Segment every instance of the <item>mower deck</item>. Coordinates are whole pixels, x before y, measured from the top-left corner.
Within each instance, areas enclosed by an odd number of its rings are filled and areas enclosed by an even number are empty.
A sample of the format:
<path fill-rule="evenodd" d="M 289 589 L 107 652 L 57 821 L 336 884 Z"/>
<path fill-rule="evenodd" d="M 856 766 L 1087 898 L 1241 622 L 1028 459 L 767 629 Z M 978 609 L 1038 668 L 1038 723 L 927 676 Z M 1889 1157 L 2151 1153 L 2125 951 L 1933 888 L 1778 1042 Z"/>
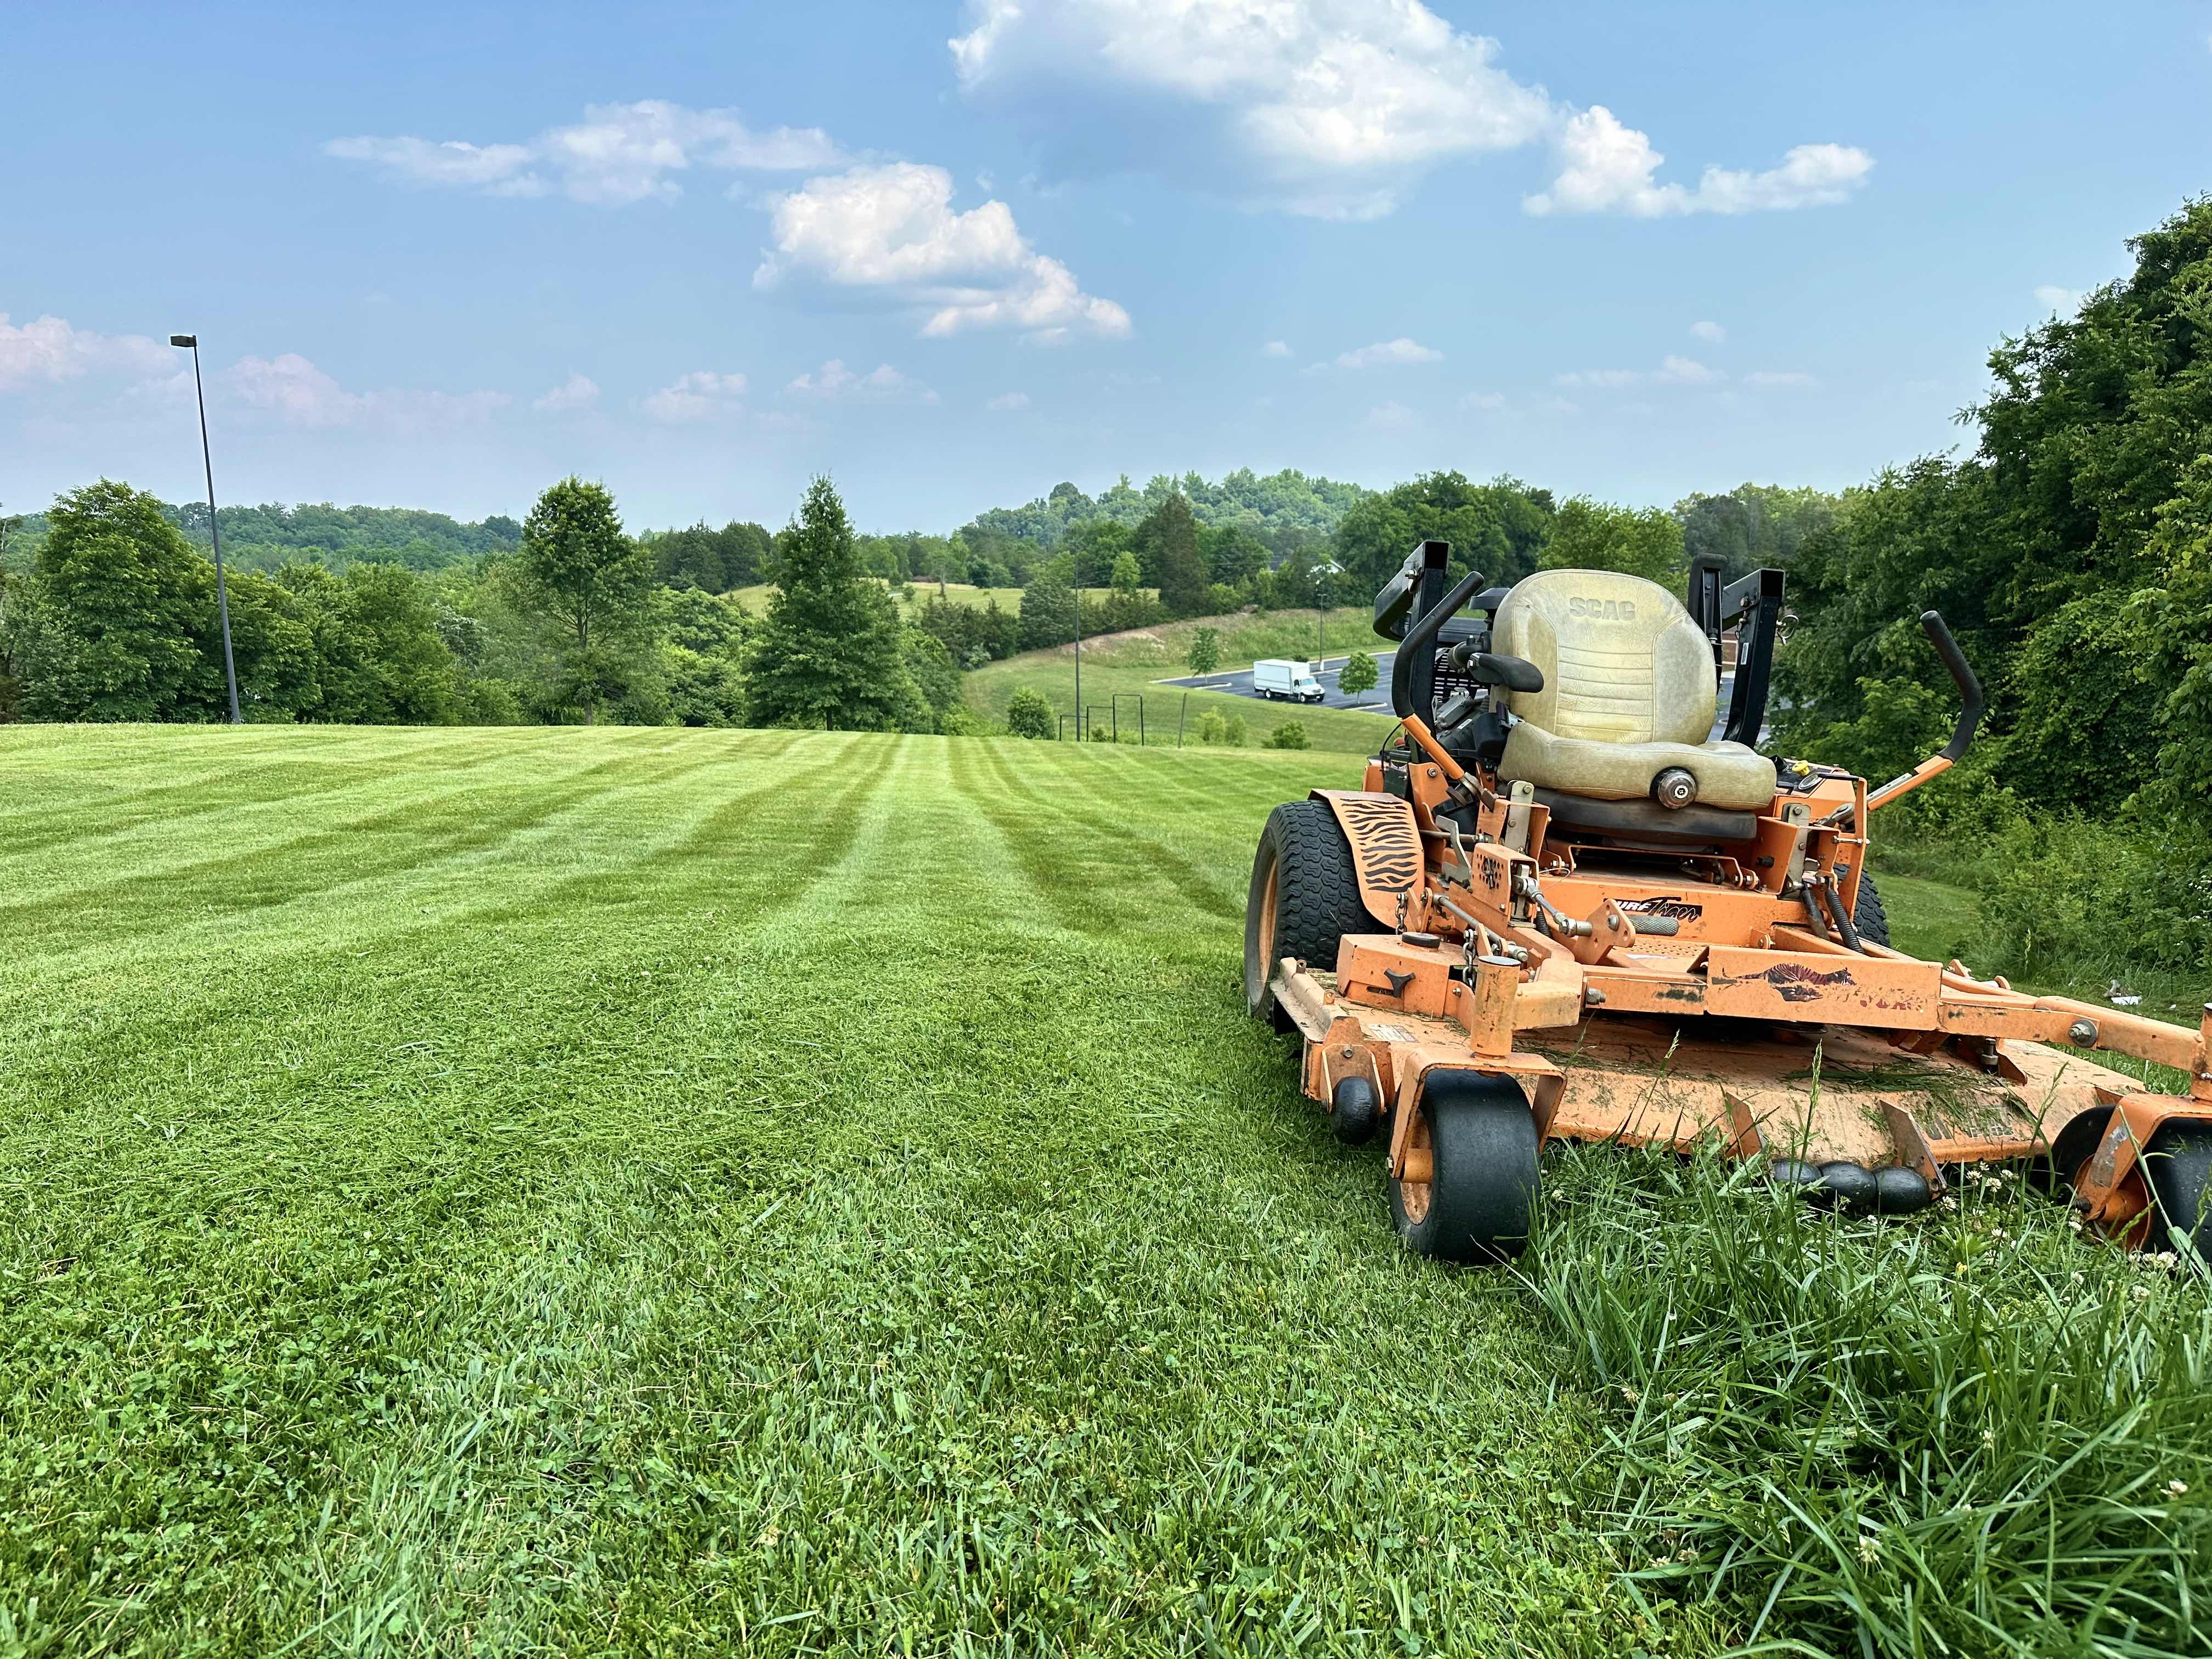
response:
<path fill-rule="evenodd" d="M 2033 1159 L 2082 1114 L 2109 1109 L 2142 1087 L 2126 1074 L 2043 1043 L 2006 1039 L 1972 1042 L 1966 1054 L 1948 1040 L 1923 1053 L 1877 1032 L 1840 1026 L 1778 1025 L 1725 1017 L 1589 1014 L 1573 1025 L 1533 1034 L 1510 1059 L 1534 1101 L 1540 1133 L 1546 1139 L 1691 1147 L 1711 1139 L 1733 1156 L 1914 1169 L 1940 1194 L 1948 1165 Z M 1309 1040 L 1306 1092 L 1325 1101 L 1358 1052 L 1376 1055 L 1382 1097 L 1395 1097 L 1398 1054 L 1495 1070 L 1498 1057 L 1478 1054 L 1455 1020 L 1369 1006 L 1339 996 L 1334 973 L 1283 965 L 1275 995 Z"/>

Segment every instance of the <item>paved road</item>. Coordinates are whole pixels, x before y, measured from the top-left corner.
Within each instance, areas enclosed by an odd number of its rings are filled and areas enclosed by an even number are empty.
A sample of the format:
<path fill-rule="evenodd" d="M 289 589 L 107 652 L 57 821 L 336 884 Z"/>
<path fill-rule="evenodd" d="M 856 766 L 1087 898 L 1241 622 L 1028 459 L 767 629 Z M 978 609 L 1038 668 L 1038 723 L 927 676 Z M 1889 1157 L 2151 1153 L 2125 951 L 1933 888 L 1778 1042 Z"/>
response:
<path fill-rule="evenodd" d="M 1390 711 L 1389 684 L 1395 653 L 1385 651 L 1374 653 L 1378 670 L 1377 686 L 1354 697 L 1346 696 L 1338 690 L 1335 683 L 1347 658 L 1335 655 L 1323 659 L 1323 665 L 1316 676 L 1325 690 L 1322 707 L 1341 708 L 1361 708 L 1387 715 Z M 1257 699 L 1260 694 L 1255 690 L 1249 666 L 1210 675 L 1166 680 L 1160 684 L 1175 688 L 1202 689 Z"/>
<path fill-rule="evenodd" d="M 1327 658 L 1318 675 L 1326 693 L 1320 706 L 1338 708 L 1358 708 L 1384 714 L 1390 714 L 1389 681 L 1395 652 L 1375 653 L 1378 672 L 1377 686 L 1355 698 L 1338 691 L 1335 682 L 1346 659 L 1343 657 Z M 1170 687 L 1206 690 L 1256 699 L 1260 696 L 1254 687 L 1249 666 L 1210 675 L 1167 680 L 1158 683 Z M 1711 739 L 1718 740 L 1733 689 L 1733 671 L 1720 677 L 1717 708 Z"/>

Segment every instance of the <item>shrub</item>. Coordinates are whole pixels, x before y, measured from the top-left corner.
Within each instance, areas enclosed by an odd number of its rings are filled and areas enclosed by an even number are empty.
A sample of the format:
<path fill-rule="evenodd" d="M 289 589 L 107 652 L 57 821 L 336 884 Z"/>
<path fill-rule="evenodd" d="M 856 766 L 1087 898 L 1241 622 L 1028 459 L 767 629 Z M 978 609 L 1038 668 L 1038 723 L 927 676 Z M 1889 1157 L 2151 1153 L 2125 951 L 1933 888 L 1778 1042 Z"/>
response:
<path fill-rule="evenodd" d="M 1009 701 L 1006 716 L 1007 729 L 1012 735 L 1031 739 L 1049 739 L 1055 736 L 1055 722 L 1052 708 L 1043 696 L 1031 689 L 1024 687 L 1015 690 Z"/>
<path fill-rule="evenodd" d="M 1310 747 L 1309 735 L 1302 721 L 1285 721 L 1261 740 L 1261 748 L 1278 750 L 1304 750 Z"/>
<path fill-rule="evenodd" d="M 2002 971 L 2026 978 L 2083 978 L 2148 968 L 2188 974 L 2212 971 L 2212 847 L 2202 834 L 2176 824 L 2151 834 L 2070 814 L 2039 813 L 2020 817 L 1999 835 L 1985 867 L 1984 921 L 1994 965 Z"/>
<path fill-rule="evenodd" d="M 985 735 L 991 730 L 989 725 L 963 704 L 955 704 L 943 713 L 939 723 L 944 735 L 964 737 Z"/>
<path fill-rule="evenodd" d="M 1219 745 L 1227 742 L 1227 724 L 1223 715 L 1217 710 L 1208 709 L 1201 714 L 1195 725 L 1193 734 L 1198 743 L 1206 745 Z"/>

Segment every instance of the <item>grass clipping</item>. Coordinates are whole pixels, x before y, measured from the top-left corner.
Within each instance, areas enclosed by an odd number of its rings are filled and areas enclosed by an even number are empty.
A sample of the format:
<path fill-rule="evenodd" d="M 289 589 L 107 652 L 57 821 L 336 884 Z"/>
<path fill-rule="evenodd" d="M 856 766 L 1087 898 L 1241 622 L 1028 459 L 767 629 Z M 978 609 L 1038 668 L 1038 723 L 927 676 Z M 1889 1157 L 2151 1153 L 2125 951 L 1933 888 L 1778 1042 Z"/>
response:
<path fill-rule="evenodd" d="M 1911 1223 L 1841 1220 L 1810 1210 L 1744 1166 L 1586 1147 L 1563 1153 L 1547 1182 L 1547 1228 L 1528 1271 L 1533 1291 L 1570 1343 L 1574 1367 L 1608 1409 L 1592 1517 L 1623 1561 L 1628 1583 L 1656 1601 L 1718 1607 L 1734 1625 L 1739 1651 L 1807 1654 L 2165 1656 L 2212 1651 L 2212 1613 L 2203 1604 L 2212 1561 L 2212 1419 L 2204 1395 L 2212 1359 L 2212 1309 L 2203 1277 L 2162 1254 L 2130 1257 L 2075 1236 L 2067 1211 L 2002 1176 L 1968 1171 L 1966 1194 Z"/>

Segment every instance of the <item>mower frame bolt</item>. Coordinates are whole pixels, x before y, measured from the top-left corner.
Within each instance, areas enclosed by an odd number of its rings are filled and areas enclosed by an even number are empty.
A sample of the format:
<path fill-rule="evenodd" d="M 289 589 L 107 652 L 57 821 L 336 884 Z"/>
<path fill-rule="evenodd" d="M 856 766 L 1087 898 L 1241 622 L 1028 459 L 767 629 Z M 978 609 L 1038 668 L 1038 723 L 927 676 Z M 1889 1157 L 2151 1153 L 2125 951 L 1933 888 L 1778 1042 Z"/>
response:
<path fill-rule="evenodd" d="M 2069 1041 L 2077 1047 L 2094 1047 L 2098 1041 L 2099 1029 L 2094 1021 L 2085 1018 L 2075 1019 L 2069 1027 Z"/>

